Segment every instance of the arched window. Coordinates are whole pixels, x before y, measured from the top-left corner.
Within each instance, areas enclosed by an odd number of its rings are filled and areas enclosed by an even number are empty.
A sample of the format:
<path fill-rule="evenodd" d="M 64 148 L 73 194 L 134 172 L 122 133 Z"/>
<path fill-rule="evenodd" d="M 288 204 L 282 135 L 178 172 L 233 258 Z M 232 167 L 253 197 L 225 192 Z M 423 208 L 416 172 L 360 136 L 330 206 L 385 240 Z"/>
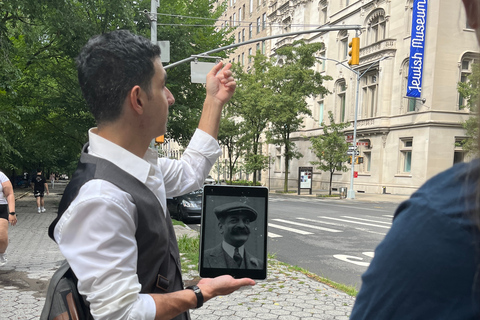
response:
<path fill-rule="evenodd" d="M 369 15 L 367 26 L 367 44 L 372 44 L 385 39 L 386 37 L 386 24 L 385 13 L 383 9 L 378 10 Z"/>
<path fill-rule="evenodd" d="M 405 31 L 407 35 L 410 35 L 411 33 L 412 22 L 413 14 L 413 0 L 408 0 L 406 1 L 405 10 L 405 20 L 404 18 L 405 24 Z"/>
<path fill-rule="evenodd" d="M 326 0 L 323 0 L 319 1 L 319 23 L 323 25 L 327 23 L 328 19 L 328 1 Z"/>

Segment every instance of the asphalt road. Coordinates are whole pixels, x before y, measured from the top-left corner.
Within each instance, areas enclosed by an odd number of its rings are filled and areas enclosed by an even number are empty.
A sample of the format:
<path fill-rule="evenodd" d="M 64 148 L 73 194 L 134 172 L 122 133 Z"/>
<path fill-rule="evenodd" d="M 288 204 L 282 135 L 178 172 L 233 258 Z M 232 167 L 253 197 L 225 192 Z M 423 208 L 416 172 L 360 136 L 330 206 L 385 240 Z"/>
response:
<path fill-rule="evenodd" d="M 361 285 L 361 276 L 368 266 L 374 254 L 374 250 L 390 228 L 392 219 L 397 203 L 380 202 L 376 203 L 356 201 L 334 200 L 300 197 L 294 197 L 274 194 L 269 197 L 268 252 L 273 255 L 280 261 L 303 268 L 311 272 L 336 282 L 353 286 L 359 289 Z M 199 230 L 199 224 L 189 224 L 194 229 Z"/>

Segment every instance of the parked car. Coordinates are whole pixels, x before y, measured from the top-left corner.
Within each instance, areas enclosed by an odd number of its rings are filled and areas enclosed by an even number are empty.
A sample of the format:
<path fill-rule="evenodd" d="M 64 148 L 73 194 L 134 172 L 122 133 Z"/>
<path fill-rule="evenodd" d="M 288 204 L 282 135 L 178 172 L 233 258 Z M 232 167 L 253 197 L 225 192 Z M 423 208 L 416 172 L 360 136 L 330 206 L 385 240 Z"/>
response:
<path fill-rule="evenodd" d="M 204 184 L 207 185 L 212 185 L 216 184 L 216 180 L 214 179 L 210 176 L 209 176 L 205 179 Z"/>
<path fill-rule="evenodd" d="M 167 198 L 167 207 L 169 211 L 172 218 L 180 221 L 195 220 L 200 220 L 201 218 L 203 188 L 177 197 Z"/>

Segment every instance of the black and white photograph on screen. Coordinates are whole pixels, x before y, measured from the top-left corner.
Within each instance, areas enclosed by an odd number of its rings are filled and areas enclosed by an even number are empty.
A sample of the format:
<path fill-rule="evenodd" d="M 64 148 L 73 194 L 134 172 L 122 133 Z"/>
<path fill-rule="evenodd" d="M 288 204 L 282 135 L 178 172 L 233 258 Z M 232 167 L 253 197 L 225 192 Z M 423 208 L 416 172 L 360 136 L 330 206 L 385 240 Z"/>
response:
<path fill-rule="evenodd" d="M 235 277 L 250 277 L 263 280 L 266 276 L 266 246 L 268 189 L 261 187 L 246 187 L 208 186 L 204 191 L 201 240 L 200 269 L 200 276 L 209 277 L 216 275 L 229 274 Z"/>

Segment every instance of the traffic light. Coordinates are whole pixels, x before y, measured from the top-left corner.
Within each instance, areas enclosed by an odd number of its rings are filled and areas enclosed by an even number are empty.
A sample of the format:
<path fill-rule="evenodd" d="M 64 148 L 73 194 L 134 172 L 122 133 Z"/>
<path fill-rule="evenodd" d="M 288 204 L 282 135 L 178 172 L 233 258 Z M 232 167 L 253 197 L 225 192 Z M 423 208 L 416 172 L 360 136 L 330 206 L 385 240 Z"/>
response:
<path fill-rule="evenodd" d="M 364 159 L 363 156 L 356 156 L 355 159 L 355 164 L 362 164 L 364 163 Z M 351 164 L 352 162 L 352 156 L 349 156 L 348 163 Z"/>
<path fill-rule="evenodd" d="M 351 48 L 348 54 L 351 58 L 348 62 L 349 65 L 359 65 L 359 54 L 360 44 L 360 40 L 358 37 L 354 37 L 350 43 L 349 42 L 349 47 Z"/>
<path fill-rule="evenodd" d="M 155 138 L 155 143 L 160 144 L 164 143 L 164 135 L 162 135 Z"/>

